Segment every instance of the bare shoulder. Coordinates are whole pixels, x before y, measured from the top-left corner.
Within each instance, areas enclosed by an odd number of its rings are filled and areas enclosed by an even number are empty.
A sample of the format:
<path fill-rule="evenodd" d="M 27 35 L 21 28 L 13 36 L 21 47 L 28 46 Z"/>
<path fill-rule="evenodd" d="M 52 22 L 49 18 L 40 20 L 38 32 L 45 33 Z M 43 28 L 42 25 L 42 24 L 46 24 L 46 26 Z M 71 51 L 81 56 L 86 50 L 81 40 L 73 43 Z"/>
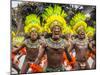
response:
<path fill-rule="evenodd" d="M 25 39 L 23 42 L 24 46 L 25 45 L 27 44 L 29 39 Z"/>
<path fill-rule="evenodd" d="M 63 39 L 63 43 L 65 47 L 68 47 L 69 46 L 69 42 L 65 39 Z"/>
<path fill-rule="evenodd" d="M 46 39 L 45 38 L 43 39 L 39 39 L 39 42 L 41 46 L 45 47 L 46 45 Z"/>

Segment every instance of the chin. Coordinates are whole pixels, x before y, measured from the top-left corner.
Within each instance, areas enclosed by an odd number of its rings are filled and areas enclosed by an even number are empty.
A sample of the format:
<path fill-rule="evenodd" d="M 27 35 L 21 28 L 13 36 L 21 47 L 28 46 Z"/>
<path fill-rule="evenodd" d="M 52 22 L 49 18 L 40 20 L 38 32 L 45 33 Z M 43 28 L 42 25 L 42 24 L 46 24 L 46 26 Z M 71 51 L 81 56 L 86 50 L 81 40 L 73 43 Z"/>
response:
<path fill-rule="evenodd" d="M 84 39 L 86 37 L 82 37 L 79 39 Z"/>
<path fill-rule="evenodd" d="M 55 37 L 55 40 L 59 39 L 61 37 Z"/>
<path fill-rule="evenodd" d="M 36 40 L 38 38 L 32 38 L 32 40 Z"/>

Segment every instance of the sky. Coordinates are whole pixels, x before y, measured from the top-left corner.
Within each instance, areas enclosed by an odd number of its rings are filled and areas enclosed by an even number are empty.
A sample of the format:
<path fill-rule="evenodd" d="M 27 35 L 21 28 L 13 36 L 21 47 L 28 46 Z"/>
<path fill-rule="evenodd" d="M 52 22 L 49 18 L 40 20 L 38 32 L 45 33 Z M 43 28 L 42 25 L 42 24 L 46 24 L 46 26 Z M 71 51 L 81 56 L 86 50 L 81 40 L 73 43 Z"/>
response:
<path fill-rule="evenodd" d="M 12 7 L 17 7 L 18 4 L 23 3 L 19 1 L 12 1 Z"/>

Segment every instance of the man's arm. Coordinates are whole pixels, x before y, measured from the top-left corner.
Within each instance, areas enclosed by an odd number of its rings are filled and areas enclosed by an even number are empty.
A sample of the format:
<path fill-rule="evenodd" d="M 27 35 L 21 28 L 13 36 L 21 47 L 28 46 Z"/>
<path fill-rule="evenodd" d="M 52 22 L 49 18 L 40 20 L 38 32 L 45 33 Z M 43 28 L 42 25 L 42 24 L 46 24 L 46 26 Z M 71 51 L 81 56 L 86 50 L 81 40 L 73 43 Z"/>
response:
<path fill-rule="evenodd" d="M 64 42 L 66 42 L 65 45 L 66 43 L 65 48 L 65 52 L 67 57 L 70 62 L 72 59 L 69 53 L 71 51 L 72 47 L 71 43 L 67 43 L 67 41 Z"/>
<path fill-rule="evenodd" d="M 72 59 L 68 51 L 68 49 L 69 48 L 65 47 L 65 52 L 67 57 L 70 62 Z"/>
<path fill-rule="evenodd" d="M 68 48 L 68 52 L 71 52 L 73 50 L 73 46 L 74 46 L 72 42 L 72 40 L 70 40 L 67 46 Z"/>
<path fill-rule="evenodd" d="M 36 59 L 34 63 L 37 64 L 39 64 L 41 60 L 42 56 L 43 57 L 45 50 L 43 46 L 41 45 L 39 49 L 38 57 Z"/>
<path fill-rule="evenodd" d="M 95 51 L 93 47 L 92 48 L 92 44 L 91 41 L 88 45 L 90 51 L 94 54 L 95 54 Z"/>

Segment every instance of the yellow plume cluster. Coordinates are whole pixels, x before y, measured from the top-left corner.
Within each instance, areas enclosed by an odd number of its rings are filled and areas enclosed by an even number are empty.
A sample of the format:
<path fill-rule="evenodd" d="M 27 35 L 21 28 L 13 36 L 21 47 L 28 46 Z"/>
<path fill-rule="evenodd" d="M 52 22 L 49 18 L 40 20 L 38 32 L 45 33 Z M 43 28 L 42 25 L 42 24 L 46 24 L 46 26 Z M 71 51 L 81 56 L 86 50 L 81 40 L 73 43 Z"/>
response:
<path fill-rule="evenodd" d="M 45 32 L 51 33 L 51 28 L 55 25 L 51 24 L 55 21 L 56 21 L 61 24 L 58 25 L 62 28 L 62 30 L 63 34 L 65 30 L 66 30 L 67 26 L 66 22 L 64 18 L 65 17 L 68 15 L 63 11 L 61 7 L 57 5 L 55 5 L 54 8 L 50 6 L 49 7 L 45 9 L 44 14 L 43 12 L 42 16 L 46 22 L 44 25 L 44 27 L 43 27 Z"/>
<path fill-rule="evenodd" d="M 23 37 L 25 36 L 17 36 L 12 39 L 12 44 L 18 46 L 22 45 L 23 42 L 25 38 Z"/>
<path fill-rule="evenodd" d="M 86 33 L 87 37 L 93 37 L 95 32 L 95 28 L 94 28 L 90 26 L 88 26 L 86 30 Z"/>
<path fill-rule="evenodd" d="M 80 21 L 78 22 L 73 26 L 73 30 L 77 33 L 81 30 L 82 30 L 86 31 L 87 25 L 84 21 Z"/>
<path fill-rule="evenodd" d="M 40 33 L 42 32 L 42 29 L 40 25 L 40 18 L 38 17 L 34 14 L 31 14 L 27 16 L 25 22 L 25 28 L 24 26 L 25 33 L 29 34 L 34 28 L 38 33 Z"/>
<path fill-rule="evenodd" d="M 74 34 L 74 32 L 70 26 L 67 26 L 66 31 L 65 29 L 64 34 Z"/>

